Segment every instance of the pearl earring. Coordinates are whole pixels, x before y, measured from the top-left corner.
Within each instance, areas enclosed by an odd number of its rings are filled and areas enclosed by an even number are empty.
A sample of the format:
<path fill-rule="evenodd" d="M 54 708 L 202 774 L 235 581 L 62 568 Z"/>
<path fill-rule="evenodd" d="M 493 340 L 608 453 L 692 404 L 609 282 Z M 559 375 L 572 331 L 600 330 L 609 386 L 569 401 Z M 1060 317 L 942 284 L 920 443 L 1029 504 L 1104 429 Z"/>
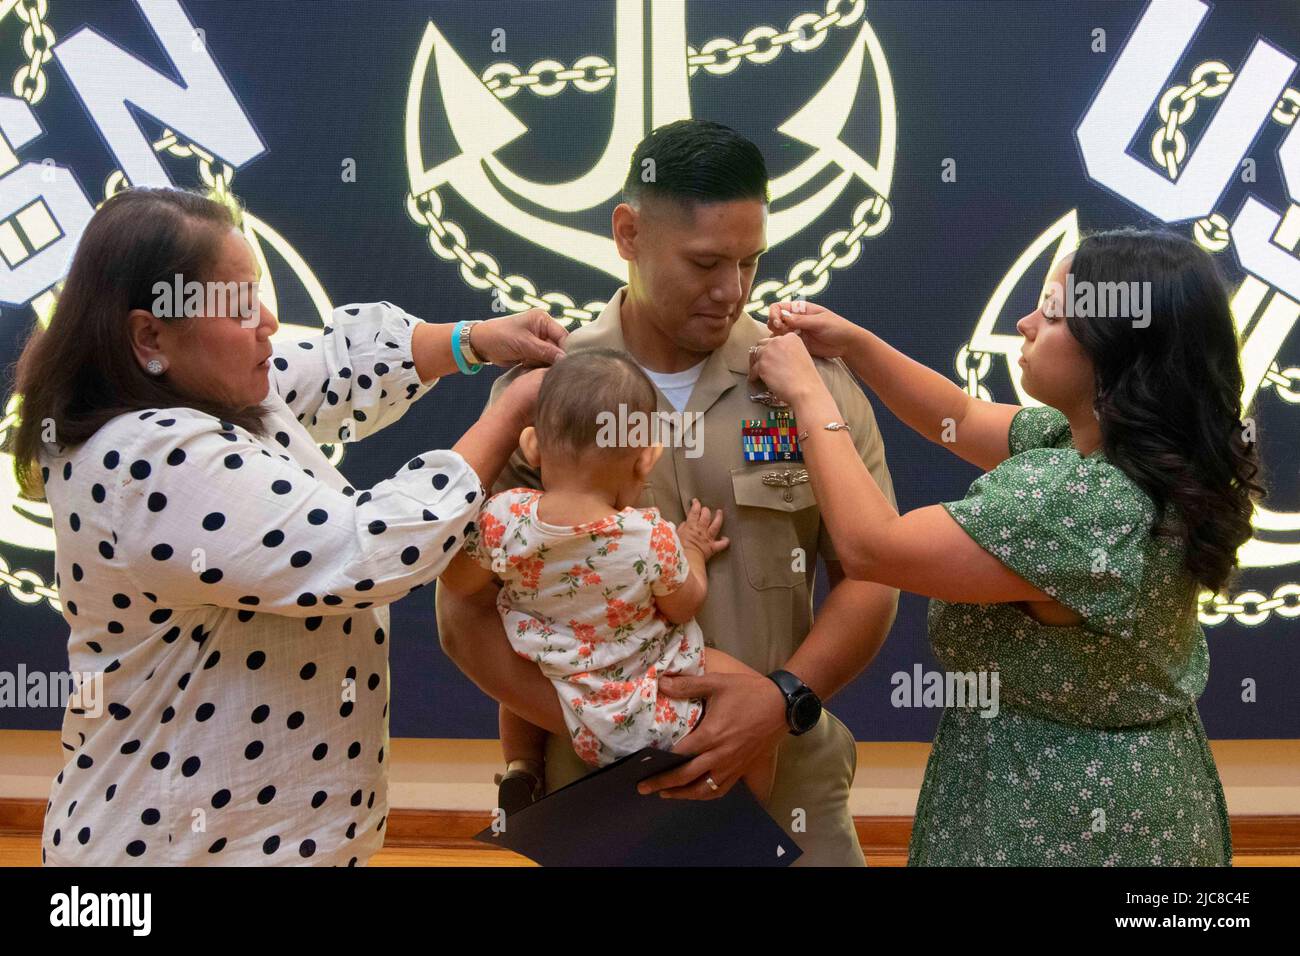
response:
<path fill-rule="evenodd" d="M 152 375 L 160 375 L 164 370 L 164 365 L 159 359 L 155 358 L 154 359 L 150 359 L 146 365 L 147 372 Z"/>

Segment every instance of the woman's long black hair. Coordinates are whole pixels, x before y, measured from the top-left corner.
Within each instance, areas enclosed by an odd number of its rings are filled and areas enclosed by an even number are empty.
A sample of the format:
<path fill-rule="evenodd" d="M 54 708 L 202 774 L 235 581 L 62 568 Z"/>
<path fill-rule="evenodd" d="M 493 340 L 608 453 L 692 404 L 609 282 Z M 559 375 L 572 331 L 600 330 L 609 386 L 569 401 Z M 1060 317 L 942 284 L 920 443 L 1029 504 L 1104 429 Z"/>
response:
<path fill-rule="evenodd" d="M 1102 442 L 1107 458 L 1147 493 L 1157 509 L 1153 532 L 1180 538 L 1185 546 L 1185 567 L 1205 587 L 1217 593 L 1228 583 L 1240 546 L 1252 536 L 1253 500 L 1264 496 L 1254 434 L 1241 419 L 1243 382 L 1237 337 L 1225 282 L 1210 254 L 1188 239 L 1165 232 L 1122 229 L 1086 236 L 1076 251 L 1070 269 L 1077 289 L 1090 282 L 1097 302 L 1104 283 L 1148 283 L 1147 314 L 1139 317 L 1133 307 L 1143 300 L 1130 300 L 1130 315 L 1103 317 L 1066 316 L 1069 329 L 1094 362 Z"/>

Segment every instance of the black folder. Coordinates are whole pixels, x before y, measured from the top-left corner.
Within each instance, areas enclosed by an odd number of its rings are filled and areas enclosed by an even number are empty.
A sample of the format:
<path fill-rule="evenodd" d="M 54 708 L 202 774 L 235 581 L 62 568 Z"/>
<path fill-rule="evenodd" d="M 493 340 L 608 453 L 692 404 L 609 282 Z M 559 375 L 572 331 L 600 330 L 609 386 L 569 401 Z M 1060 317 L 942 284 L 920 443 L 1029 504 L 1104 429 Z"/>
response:
<path fill-rule="evenodd" d="M 560 789 L 476 835 L 475 839 L 491 846 L 512 850 L 544 866 L 788 866 L 803 852 L 765 810 L 741 780 L 722 798 L 710 800 L 662 799 L 658 794 L 640 795 L 635 788 L 641 780 L 678 766 L 692 757 L 647 747 L 593 772 Z"/>

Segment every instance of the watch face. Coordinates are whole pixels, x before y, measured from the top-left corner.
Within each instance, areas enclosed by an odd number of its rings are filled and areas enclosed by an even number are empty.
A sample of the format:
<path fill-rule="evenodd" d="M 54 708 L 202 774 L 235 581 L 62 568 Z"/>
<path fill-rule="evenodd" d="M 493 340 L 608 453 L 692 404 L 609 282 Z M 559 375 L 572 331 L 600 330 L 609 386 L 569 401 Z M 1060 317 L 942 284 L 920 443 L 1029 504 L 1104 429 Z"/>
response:
<path fill-rule="evenodd" d="M 814 695 L 809 694 L 800 696 L 794 703 L 792 715 L 795 726 L 800 732 L 810 730 L 817 722 L 820 716 L 822 708 L 820 703 Z"/>

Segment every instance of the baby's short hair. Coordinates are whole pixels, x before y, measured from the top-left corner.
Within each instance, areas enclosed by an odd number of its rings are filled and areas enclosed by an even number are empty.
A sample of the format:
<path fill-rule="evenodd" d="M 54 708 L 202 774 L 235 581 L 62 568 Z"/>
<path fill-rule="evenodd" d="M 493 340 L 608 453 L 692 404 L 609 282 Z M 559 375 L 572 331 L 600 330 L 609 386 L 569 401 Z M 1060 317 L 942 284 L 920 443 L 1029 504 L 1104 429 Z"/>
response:
<path fill-rule="evenodd" d="M 615 423 L 626 419 L 620 412 L 620 404 L 628 413 L 637 412 L 653 419 L 657 406 L 654 386 L 643 370 L 623 352 L 608 348 L 592 348 L 568 354 L 546 372 L 539 390 L 535 419 L 535 426 L 540 444 L 549 450 L 579 455 L 599 446 L 598 437 L 605 419 L 602 413 L 610 413 Z"/>

